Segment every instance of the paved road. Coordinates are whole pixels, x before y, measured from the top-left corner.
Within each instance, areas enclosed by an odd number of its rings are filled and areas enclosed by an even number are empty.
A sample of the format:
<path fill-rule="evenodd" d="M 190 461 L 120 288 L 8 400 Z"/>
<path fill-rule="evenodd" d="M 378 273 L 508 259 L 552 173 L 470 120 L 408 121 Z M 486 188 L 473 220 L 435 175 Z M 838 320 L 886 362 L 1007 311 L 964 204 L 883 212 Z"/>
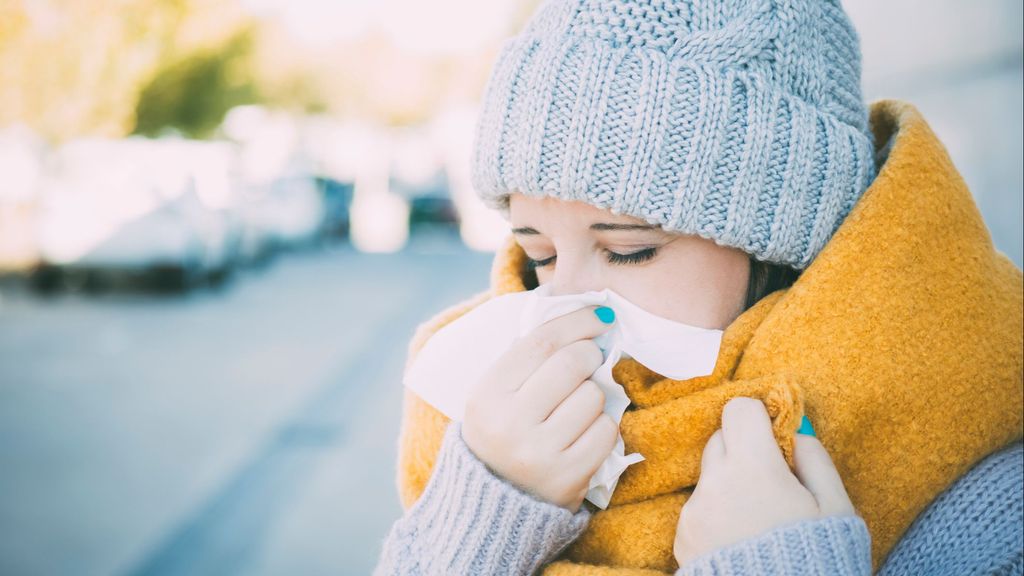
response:
<path fill-rule="evenodd" d="M 486 288 L 490 257 L 436 239 L 395 255 L 364 255 L 347 249 L 287 256 L 262 273 L 244 276 L 225 291 L 178 298 L 114 295 L 95 298 L 68 296 L 44 303 L 8 289 L 0 299 L 0 574 L 158 575 L 171 574 L 367 574 L 374 564 L 381 539 L 400 512 L 394 483 L 395 447 L 400 411 L 400 372 L 413 328 L 438 310 Z"/>

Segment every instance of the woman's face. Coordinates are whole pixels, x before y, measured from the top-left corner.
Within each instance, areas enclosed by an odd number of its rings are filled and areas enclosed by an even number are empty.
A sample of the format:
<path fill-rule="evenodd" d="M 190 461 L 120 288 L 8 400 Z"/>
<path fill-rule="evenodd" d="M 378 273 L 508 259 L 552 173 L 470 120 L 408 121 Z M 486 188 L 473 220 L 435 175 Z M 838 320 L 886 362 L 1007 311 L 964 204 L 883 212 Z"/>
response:
<path fill-rule="evenodd" d="M 550 197 L 538 198 L 515 193 L 510 197 L 510 213 L 513 231 L 519 244 L 534 263 L 539 284 L 551 284 L 552 294 L 571 294 L 594 290 L 611 289 L 649 312 L 668 319 L 704 328 L 725 329 L 744 309 L 749 272 L 749 256 L 740 250 L 722 246 L 701 237 L 666 232 L 635 217 L 618 215 L 582 202 L 562 200 Z"/>

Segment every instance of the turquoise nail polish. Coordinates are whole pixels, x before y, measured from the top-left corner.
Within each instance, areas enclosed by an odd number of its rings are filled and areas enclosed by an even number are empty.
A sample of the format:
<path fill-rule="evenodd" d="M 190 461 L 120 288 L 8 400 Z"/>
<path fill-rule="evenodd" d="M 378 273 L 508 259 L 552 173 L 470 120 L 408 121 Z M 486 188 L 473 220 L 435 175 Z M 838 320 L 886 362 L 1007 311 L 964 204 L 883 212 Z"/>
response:
<path fill-rule="evenodd" d="M 805 414 L 802 418 L 801 424 L 797 432 L 797 433 L 811 436 L 816 438 L 816 434 L 810 421 Z"/>
<path fill-rule="evenodd" d="M 610 324 L 614 322 L 615 318 L 615 314 L 614 310 L 608 307 L 603 306 L 598 308 L 594 311 L 597 316 L 602 322 L 606 324 Z"/>

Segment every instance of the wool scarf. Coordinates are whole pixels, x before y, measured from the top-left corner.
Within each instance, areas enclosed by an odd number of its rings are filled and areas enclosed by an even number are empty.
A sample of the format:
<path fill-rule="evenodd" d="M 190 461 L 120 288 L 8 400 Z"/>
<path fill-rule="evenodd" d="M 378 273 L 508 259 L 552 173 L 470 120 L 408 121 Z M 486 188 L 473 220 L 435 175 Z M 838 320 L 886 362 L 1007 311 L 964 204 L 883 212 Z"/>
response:
<path fill-rule="evenodd" d="M 1022 437 L 1022 317 L 1022 272 L 995 247 L 969 190 L 937 137 L 914 105 L 893 99 L 872 102 L 870 118 L 880 172 L 824 248 L 789 288 L 771 292 L 726 327 L 713 374 L 680 381 L 663 378 L 628 358 L 619 362 L 612 373 L 633 402 L 620 423 L 627 453 L 640 452 L 646 459 L 626 469 L 607 509 L 595 511 L 585 532 L 542 571 L 545 576 L 663 574 L 677 570 L 672 550 L 680 510 L 699 478 L 702 447 L 720 424 L 722 407 L 735 396 L 763 399 L 773 422 L 773 432 L 787 461 L 792 464 L 793 437 L 802 415 L 807 414 L 834 462 L 857 511 L 870 529 L 874 567 L 878 568 L 917 516 L 945 489 L 987 455 Z M 403 506 L 410 507 L 424 490 L 437 456 L 448 419 L 407 389 L 400 434 L 398 484 Z M 538 284 L 522 250 L 510 236 L 493 261 L 490 289 L 441 313 L 419 327 L 409 347 L 409 363 L 432 333 L 491 297 L 533 288 Z"/>

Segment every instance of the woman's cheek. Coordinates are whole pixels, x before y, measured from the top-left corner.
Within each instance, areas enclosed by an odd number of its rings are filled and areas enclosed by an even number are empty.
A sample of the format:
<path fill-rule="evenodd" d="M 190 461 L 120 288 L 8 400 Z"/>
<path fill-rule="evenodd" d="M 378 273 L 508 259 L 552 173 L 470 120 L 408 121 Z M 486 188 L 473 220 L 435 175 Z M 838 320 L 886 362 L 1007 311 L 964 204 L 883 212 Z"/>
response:
<path fill-rule="evenodd" d="M 681 279 L 650 266 L 645 268 L 638 267 L 616 279 L 609 287 L 627 300 L 650 313 L 672 321 L 687 323 L 692 323 L 700 314 L 699 306 L 700 298 L 695 298 L 689 292 Z"/>
<path fill-rule="evenodd" d="M 682 322 L 687 317 L 692 315 L 692 311 L 688 312 L 687 307 L 680 305 L 688 299 L 681 296 L 679 288 L 682 283 L 673 281 L 672 274 L 661 271 L 652 266 L 641 266 L 604 263 L 602 274 L 604 281 L 593 285 L 592 290 L 610 289 L 632 303 L 651 313 L 668 319 Z M 535 267 L 535 273 L 540 285 L 546 284 L 553 280 L 554 274 L 553 266 Z"/>
<path fill-rule="evenodd" d="M 550 271 L 546 268 L 535 268 L 534 271 L 538 281 L 540 285 L 546 284 L 550 281 L 551 275 Z"/>

